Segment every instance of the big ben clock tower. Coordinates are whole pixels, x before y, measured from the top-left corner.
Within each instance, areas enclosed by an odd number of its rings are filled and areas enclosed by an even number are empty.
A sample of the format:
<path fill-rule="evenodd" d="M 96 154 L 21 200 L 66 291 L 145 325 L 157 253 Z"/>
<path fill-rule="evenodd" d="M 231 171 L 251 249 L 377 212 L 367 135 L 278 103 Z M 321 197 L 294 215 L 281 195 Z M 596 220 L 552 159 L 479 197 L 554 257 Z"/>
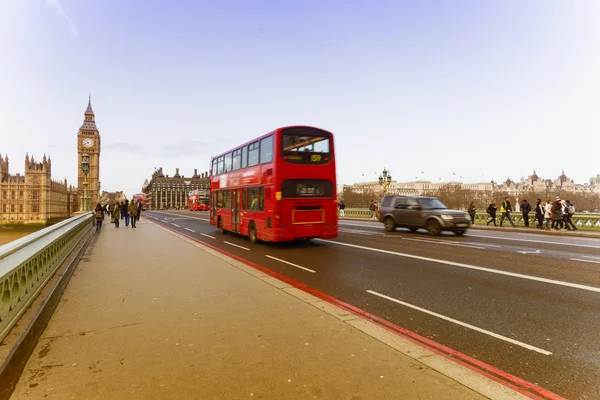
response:
<path fill-rule="evenodd" d="M 80 202 L 84 195 L 84 184 L 86 177 L 82 168 L 82 161 L 85 155 L 89 165 L 89 171 L 87 175 L 87 195 L 90 199 L 89 206 L 93 209 L 98 202 L 99 194 L 99 165 L 101 144 L 100 141 L 100 135 L 95 123 L 95 116 L 91 104 L 91 96 L 90 96 L 87 108 L 84 114 L 84 120 L 79 130 L 77 137 L 77 142 L 78 158 L 77 162 L 78 178 L 78 199 Z"/>

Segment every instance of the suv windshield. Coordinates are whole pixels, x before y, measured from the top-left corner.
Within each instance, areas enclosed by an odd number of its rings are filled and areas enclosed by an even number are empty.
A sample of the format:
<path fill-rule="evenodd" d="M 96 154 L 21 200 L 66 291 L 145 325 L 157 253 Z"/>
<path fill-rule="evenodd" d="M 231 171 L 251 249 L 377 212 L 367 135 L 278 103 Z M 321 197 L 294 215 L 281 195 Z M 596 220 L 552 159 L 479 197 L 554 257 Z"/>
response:
<path fill-rule="evenodd" d="M 419 201 L 421 205 L 422 209 L 426 210 L 441 209 L 447 209 L 447 207 L 439 200 L 435 198 L 424 198 L 419 200 Z"/>

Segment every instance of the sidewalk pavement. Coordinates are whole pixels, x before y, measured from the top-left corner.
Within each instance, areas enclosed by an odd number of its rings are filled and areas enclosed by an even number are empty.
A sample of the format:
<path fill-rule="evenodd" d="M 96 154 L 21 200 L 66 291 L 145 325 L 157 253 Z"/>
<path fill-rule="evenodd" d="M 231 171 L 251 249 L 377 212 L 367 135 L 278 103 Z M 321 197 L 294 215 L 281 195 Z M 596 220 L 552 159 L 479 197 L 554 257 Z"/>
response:
<path fill-rule="evenodd" d="M 142 219 L 135 229 L 107 225 L 96 235 L 73 276 L 61 301 L 26 366 L 12 399 L 271 399 L 449 399 L 524 398 L 520 394 L 355 316 L 236 261 Z M 394 337 L 384 343 L 386 334 Z"/>
<path fill-rule="evenodd" d="M 471 225 L 471 229 L 490 230 L 495 231 L 516 232 L 525 233 L 542 234 L 558 236 L 582 237 L 591 238 L 600 238 L 600 232 L 592 231 L 582 231 L 584 230 L 570 231 L 566 230 L 556 231 L 518 226 L 514 228 L 510 226 L 510 223 L 506 222 L 503 227 L 486 226 L 485 224 L 479 224 Z M 376 219 L 368 218 L 340 217 L 341 220 L 346 220 L 379 223 Z"/>

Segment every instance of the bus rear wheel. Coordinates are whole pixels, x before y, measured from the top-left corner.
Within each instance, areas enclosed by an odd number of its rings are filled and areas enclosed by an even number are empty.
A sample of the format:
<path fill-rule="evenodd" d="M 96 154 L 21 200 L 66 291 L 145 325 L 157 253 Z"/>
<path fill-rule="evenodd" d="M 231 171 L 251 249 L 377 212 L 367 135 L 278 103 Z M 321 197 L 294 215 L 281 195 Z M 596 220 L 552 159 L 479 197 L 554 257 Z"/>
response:
<path fill-rule="evenodd" d="M 223 227 L 222 217 L 218 217 L 218 227 L 220 231 L 220 233 L 225 234 L 226 232 Z"/>
<path fill-rule="evenodd" d="M 254 222 L 250 222 L 248 233 L 249 238 L 251 243 L 254 244 L 256 244 L 258 240 L 257 238 L 257 234 L 256 229 Z"/>

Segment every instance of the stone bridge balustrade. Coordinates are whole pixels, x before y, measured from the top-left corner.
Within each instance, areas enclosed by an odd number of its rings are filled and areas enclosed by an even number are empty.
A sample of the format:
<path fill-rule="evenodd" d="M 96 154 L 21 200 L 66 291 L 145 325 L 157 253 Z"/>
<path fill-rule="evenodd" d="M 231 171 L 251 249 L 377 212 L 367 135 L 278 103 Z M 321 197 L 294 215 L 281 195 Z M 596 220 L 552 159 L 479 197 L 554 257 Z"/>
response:
<path fill-rule="evenodd" d="M 94 218 L 92 211 L 63 221 L 0 247 L 0 341 L 1 343 L 21 316 L 72 251 L 92 232 Z"/>

